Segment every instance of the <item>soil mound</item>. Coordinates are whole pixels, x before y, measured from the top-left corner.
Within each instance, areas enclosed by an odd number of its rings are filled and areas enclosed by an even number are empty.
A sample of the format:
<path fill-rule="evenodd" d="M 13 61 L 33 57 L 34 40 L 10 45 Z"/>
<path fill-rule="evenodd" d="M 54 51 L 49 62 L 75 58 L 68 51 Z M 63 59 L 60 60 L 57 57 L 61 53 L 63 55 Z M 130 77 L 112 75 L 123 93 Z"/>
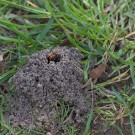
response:
<path fill-rule="evenodd" d="M 56 132 L 59 130 L 58 121 L 58 113 L 60 104 L 61 101 L 70 106 L 73 110 L 70 110 L 65 118 L 65 122 L 71 122 L 71 117 L 77 122 L 81 121 L 82 114 L 84 114 L 89 111 L 90 105 L 86 100 L 86 96 L 84 92 L 81 92 L 82 84 L 83 74 L 82 70 L 80 66 L 80 62 L 83 56 L 78 50 L 74 48 L 69 48 L 63 47 L 56 50 L 45 49 L 47 50 L 36 53 L 29 57 L 25 66 L 16 73 L 13 78 L 13 82 L 15 87 L 15 91 L 16 95 L 10 98 L 10 103 L 12 106 L 12 111 L 10 117 L 11 123 L 15 126 L 20 126 L 32 129 L 36 127 L 43 127 L 47 131 Z M 55 53 L 60 55 L 61 57 L 60 61 L 58 62 L 53 61 L 54 55 Z M 52 61 L 48 62 L 49 55 Z"/>

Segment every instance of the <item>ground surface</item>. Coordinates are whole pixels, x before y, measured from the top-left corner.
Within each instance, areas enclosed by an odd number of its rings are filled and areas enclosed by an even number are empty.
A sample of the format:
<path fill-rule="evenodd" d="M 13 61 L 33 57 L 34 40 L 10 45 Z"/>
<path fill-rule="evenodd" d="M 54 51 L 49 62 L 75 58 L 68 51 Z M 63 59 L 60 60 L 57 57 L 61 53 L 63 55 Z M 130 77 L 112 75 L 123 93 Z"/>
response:
<path fill-rule="evenodd" d="M 0 117 L 1 115 L 0 124 L 1 124 L 0 131 L 3 134 L 15 134 L 20 135 L 24 134 L 33 135 L 45 135 L 47 132 L 43 128 L 39 127 L 30 131 L 26 129 L 14 127 L 11 123 L 7 123 L 4 115 L 7 111 L 5 107 L 4 102 L 8 100 L 11 95 L 15 95 L 15 93 L 12 81 L 12 76 L 21 68 L 26 64 L 26 58 L 39 51 L 49 48 L 57 48 L 60 46 L 76 47 L 84 56 L 80 64 L 83 72 L 83 84 L 82 91 L 91 95 L 90 99 L 92 99 L 90 112 L 87 113 L 83 124 L 72 123 L 64 124 L 66 115 L 70 116 L 72 106 L 62 101 L 58 104 L 58 112 L 57 119 L 60 126 L 59 132 L 63 133 L 65 135 L 90 135 L 135 135 L 135 96 L 134 91 L 135 85 L 135 81 L 134 77 L 135 73 L 134 68 L 135 64 L 134 60 L 135 52 L 134 54 L 135 36 L 135 22 L 134 24 L 135 16 L 135 1 L 131 0 L 127 1 L 123 0 L 99 1 L 75 1 L 69 2 L 68 0 L 62 1 L 52 1 L 43 0 L 19 1 L 15 0 L 11 1 L 7 0 L 1 0 L 0 3 L 1 8 L 0 11 L 1 15 L 0 20 L 0 40 L 2 41 L 0 45 Z M 12 108 L 8 110 L 8 112 L 12 112 Z M 76 116 L 73 112 L 71 116 Z"/>

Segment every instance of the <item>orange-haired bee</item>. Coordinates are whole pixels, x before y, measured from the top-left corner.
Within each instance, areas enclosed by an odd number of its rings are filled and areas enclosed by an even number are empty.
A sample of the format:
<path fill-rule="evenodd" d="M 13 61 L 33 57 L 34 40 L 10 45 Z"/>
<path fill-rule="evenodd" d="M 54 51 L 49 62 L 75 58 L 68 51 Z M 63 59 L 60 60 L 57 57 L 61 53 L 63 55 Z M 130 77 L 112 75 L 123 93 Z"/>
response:
<path fill-rule="evenodd" d="M 49 65 L 50 61 L 54 61 L 56 63 L 61 61 L 62 57 L 61 55 L 56 52 L 52 53 L 49 57 L 48 55 L 47 61 L 48 59 L 48 63 Z"/>

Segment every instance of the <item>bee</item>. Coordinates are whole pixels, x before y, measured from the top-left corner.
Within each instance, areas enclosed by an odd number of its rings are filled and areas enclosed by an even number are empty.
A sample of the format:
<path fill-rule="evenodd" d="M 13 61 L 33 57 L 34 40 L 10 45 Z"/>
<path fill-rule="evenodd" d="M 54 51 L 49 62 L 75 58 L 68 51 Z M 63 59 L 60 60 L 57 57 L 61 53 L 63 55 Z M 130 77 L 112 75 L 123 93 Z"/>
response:
<path fill-rule="evenodd" d="M 55 52 L 51 54 L 51 55 L 47 57 L 48 63 L 49 65 L 50 61 L 54 61 L 56 63 L 61 61 L 62 57 L 58 52 L 58 51 Z"/>

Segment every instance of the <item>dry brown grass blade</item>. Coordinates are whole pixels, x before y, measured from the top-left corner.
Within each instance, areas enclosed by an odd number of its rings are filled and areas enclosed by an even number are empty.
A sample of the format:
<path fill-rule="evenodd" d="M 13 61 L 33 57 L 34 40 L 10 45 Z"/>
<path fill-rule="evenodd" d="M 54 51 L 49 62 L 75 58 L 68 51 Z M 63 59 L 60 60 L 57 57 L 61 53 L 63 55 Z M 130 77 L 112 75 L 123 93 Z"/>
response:
<path fill-rule="evenodd" d="M 125 38 L 128 38 L 134 35 L 135 35 L 135 31 L 133 32 L 132 32 L 129 34 L 125 36 Z M 121 37 L 123 38 L 118 38 L 117 41 L 119 41 L 123 40 L 124 37 Z"/>

